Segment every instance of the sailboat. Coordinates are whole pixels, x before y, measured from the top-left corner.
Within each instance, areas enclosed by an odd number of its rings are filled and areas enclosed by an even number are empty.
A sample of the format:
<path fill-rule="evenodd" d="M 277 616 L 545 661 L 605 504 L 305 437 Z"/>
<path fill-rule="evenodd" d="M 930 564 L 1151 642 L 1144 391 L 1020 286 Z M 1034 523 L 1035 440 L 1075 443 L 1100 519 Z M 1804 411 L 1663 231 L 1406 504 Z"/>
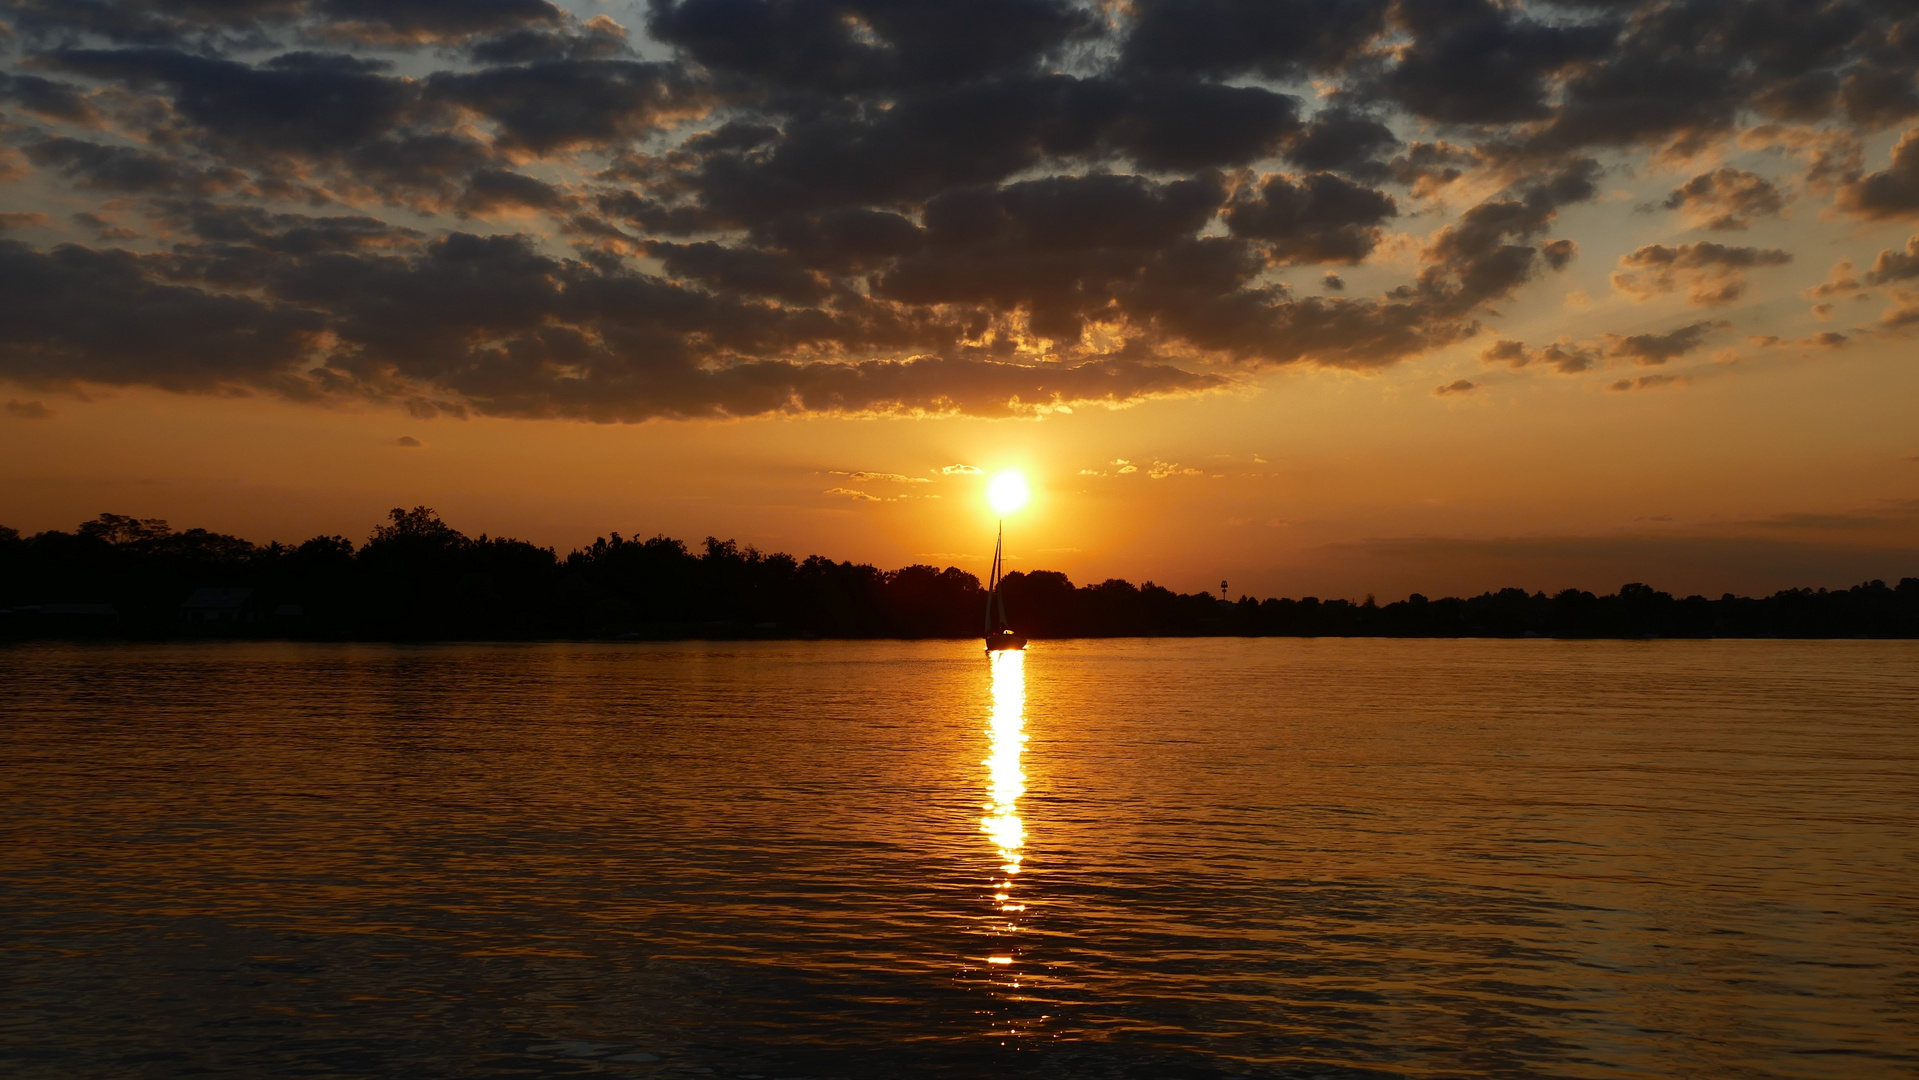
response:
<path fill-rule="evenodd" d="M 1007 650 L 1023 650 L 1027 644 L 1027 638 L 1015 632 L 1007 624 L 1003 593 L 1000 588 L 1003 574 L 1003 522 L 1000 527 L 993 560 L 987 600 L 984 635 L 985 647 L 988 652 Z"/>

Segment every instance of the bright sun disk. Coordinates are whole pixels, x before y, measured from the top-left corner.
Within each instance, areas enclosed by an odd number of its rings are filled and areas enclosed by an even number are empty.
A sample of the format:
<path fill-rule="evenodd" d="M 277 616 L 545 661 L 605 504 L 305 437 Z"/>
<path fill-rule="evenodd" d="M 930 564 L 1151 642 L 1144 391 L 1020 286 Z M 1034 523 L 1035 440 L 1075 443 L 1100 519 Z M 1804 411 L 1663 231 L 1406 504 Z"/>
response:
<path fill-rule="evenodd" d="M 991 482 L 988 489 L 989 502 L 999 514 L 1007 514 L 1025 505 L 1029 495 L 1028 485 L 1020 472 L 1008 470 L 997 475 Z"/>

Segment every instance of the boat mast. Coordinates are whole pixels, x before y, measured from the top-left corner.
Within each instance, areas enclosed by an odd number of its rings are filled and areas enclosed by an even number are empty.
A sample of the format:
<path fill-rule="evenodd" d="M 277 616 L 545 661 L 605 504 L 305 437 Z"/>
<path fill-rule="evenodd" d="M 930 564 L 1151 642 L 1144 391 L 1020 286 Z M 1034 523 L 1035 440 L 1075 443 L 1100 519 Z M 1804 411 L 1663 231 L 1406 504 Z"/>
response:
<path fill-rule="evenodd" d="M 999 527 L 999 532 L 989 578 L 989 592 L 986 604 L 984 632 L 989 636 L 995 631 L 994 621 L 995 602 L 998 597 L 997 588 L 1000 576 L 1003 538 L 1003 521 Z M 1003 623 L 1003 601 L 1000 605 L 1001 619 Z"/>
<path fill-rule="evenodd" d="M 1003 592 L 998 591 L 997 584 L 992 594 L 997 604 L 997 630 L 1004 631 L 1008 629 L 1008 625 L 1006 617 Z M 996 581 L 1003 579 L 1003 523 L 1000 524 L 1000 540 L 996 545 L 996 562 L 997 566 Z"/>

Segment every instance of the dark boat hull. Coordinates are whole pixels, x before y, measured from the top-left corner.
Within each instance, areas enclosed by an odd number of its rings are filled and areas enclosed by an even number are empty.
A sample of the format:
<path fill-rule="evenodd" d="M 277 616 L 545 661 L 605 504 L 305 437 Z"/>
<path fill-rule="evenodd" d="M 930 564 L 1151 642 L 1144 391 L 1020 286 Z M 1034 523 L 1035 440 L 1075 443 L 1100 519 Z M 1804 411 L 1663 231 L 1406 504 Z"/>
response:
<path fill-rule="evenodd" d="M 985 637 L 985 647 L 987 651 L 1023 650 L 1027 644 L 1027 639 L 1022 635 L 1008 631 Z"/>

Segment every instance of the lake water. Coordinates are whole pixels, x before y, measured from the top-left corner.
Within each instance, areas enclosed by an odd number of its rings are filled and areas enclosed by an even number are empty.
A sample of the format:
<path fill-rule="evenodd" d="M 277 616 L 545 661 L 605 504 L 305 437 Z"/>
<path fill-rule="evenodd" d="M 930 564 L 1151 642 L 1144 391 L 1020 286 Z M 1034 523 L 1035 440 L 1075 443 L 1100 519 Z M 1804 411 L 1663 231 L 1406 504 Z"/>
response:
<path fill-rule="evenodd" d="M 967 642 L 472 646 L 27 646 L 0 651 L 0 1068 L 9 1077 L 335 1076 L 1110 1077 L 1890 1077 L 1919 1068 L 1919 642 L 1232 640 L 1045 642 L 992 663 Z"/>

